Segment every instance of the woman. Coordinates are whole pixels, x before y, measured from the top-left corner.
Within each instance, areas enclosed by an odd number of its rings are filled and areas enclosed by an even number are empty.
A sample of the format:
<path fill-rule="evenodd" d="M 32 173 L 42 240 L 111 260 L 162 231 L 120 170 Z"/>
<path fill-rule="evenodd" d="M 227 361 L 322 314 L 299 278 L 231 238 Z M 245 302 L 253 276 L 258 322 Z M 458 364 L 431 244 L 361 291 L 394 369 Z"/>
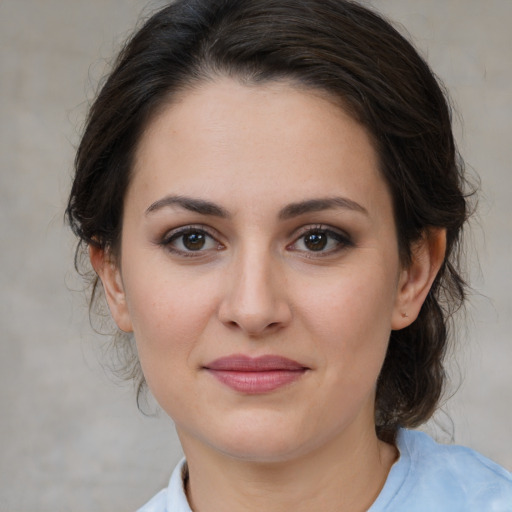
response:
<path fill-rule="evenodd" d="M 66 213 L 101 282 L 112 316 L 125 337 L 127 350 L 137 350 L 132 369 L 141 390 L 145 383 L 175 423 L 186 458 L 173 472 L 169 487 L 153 498 L 141 511 L 198 512 L 244 510 L 401 511 L 512 510 L 512 477 L 507 471 L 468 449 L 438 445 L 425 435 L 409 430 L 429 420 L 442 393 L 448 318 L 463 302 L 465 285 L 457 269 L 461 230 L 468 216 L 463 173 L 454 144 L 447 102 L 431 71 L 408 42 L 378 15 L 355 3 L 338 0 L 178 0 L 154 15 L 127 44 L 91 109 L 76 160 L 76 173 Z"/>

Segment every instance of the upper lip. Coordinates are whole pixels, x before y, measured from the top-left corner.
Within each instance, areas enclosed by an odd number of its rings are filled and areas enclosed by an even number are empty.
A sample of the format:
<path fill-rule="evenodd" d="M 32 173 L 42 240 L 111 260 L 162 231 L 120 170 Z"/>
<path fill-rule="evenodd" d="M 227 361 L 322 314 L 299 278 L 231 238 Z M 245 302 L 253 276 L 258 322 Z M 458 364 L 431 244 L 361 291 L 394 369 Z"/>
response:
<path fill-rule="evenodd" d="M 308 369 L 307 367 L 298 362 L 282 356 L 270 355 L 265 355 L 257 357 L 252 357 L 241 354 L 235 354 L 228 356 L 219 358 L 205 365 L 204 368 L 216 371 L 262 372 L 267 371 L 296 371 Z"/>

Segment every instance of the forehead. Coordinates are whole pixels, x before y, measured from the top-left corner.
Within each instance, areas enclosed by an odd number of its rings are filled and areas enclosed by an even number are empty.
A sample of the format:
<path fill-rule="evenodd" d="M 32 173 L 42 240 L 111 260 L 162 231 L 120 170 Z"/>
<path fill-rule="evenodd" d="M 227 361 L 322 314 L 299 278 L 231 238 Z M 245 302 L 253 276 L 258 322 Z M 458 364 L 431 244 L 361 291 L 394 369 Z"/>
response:
<path fill-rule="evenodd" d="M 378 159 L 367 130 L 321 92 L 301 89 L 288 83 L 276 82 L 260 85 L 244 85 L 229 79 L 220 79 L 182 93 L 158 112 L 145 131 L 137 149 L 132 183 L 129 189 L 128 198 L 145 192 L 148 201 L 159 200 L 157 196 L 172 193 L 213 196 L 216 201 L 228 201 L 236 196 L 248 199 L 256 196 L 282 198 L 283 202 L 304 200 L 310 197 L 338 194 L 350 195 L 353 200 L 375 203 L 378 198 L 389 201 L 386 185 L 378 169 Z"/>

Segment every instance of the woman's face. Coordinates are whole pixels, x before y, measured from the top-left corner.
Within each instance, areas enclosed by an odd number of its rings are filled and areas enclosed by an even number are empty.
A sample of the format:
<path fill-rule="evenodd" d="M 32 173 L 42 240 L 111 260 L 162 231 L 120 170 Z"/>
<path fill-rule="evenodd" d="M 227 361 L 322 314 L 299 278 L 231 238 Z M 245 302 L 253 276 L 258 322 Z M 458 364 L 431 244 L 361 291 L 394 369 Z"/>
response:
<path fill-rule="evenodd" d="M 119 269 L 108 296 L 113 315 L 121 329 L 134 331 L 140 360 L 148 385 L 161 406 L 173 418 L 185 448 L 210 450 L 249 460 L 284 460 L 373 429 L 375 384 L 386 352 L 390 332 L 400 321 L 399 300 L 405 272 L 400 266 L 390 193 L 378 170 L 377 157 L 365 129 L 323 96 L 281 83 L 247 86 L 221 79 L 184 94 L 156 117 L 143 135 L 137 151 L 133 180 L 126 195 Z"/>

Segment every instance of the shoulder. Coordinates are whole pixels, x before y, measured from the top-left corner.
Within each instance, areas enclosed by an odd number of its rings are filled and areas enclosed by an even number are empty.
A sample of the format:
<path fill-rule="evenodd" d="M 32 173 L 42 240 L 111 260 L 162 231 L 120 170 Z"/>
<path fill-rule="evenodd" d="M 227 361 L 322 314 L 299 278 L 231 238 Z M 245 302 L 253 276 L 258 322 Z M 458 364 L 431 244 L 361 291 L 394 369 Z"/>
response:
<path fill-rule="evenodd" d="M 410 511 L 465 511 L 512 512 L 512 476 L 510 472 L 473 450 L 460 446 L 439 444 L 423 432 L 402 430 L 398 434 L 397 444 L 400 452 L 400 459 L 390 473 L 390 479 L 398 477 L 401 481 L 393 501 L 410 507 Z"/>
<path fill-rule="evenodd" d="M 512 484 L 512 476 L 510 472 L 474 450 L 463 446 L 443 444 L 438 443 L 425 433 L 417 431 L 403 430 L 399 432 L 398 444 L 401 452 L 407 451 L 413 463 L 426 474 L 434 476 L 440 474 L 447 476 L 451 475 L 454 478 L 460 478 L 466 481 L 472 481 L 478 479 L 497 485 L 502 484 L 509 488 Z"/>

